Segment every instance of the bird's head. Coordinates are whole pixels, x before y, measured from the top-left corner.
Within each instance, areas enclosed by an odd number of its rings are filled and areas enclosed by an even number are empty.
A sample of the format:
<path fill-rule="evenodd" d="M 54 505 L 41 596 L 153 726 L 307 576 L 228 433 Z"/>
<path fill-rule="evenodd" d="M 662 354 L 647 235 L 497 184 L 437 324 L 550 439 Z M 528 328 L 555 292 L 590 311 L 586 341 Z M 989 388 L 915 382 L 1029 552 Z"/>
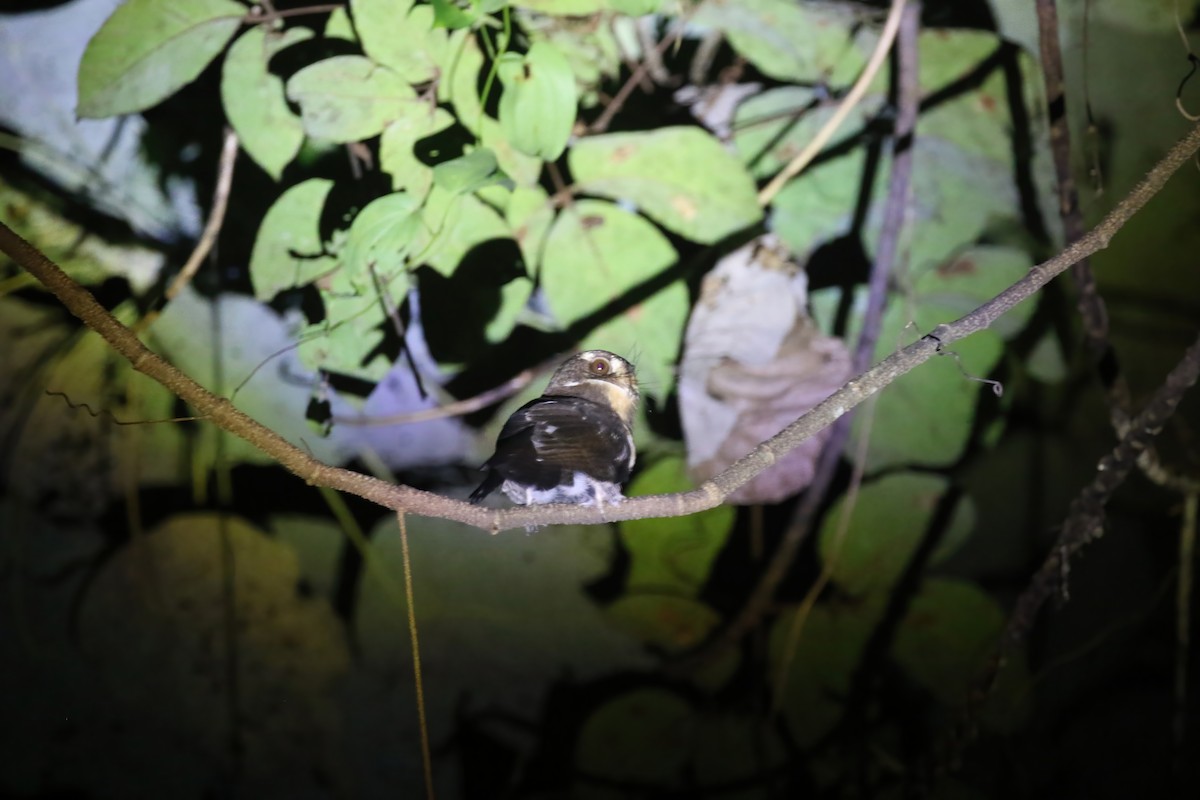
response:
<path fill-rule="evenodd" d="M 606 350 L 588 350 L 571 357 L 561 364 L 550 379 L 543 395 L 580 397 L 611 407 L 627 426 L 631 427 L 639 395 L 634 365 L 620 356 Z"/>

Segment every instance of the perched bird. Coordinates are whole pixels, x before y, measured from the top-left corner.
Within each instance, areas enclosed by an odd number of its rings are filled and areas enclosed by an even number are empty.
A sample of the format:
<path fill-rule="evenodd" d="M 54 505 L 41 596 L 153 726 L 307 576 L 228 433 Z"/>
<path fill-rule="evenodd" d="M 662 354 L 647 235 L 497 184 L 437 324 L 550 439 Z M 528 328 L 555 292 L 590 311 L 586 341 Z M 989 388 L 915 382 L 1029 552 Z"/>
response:
<path fill-rule="evenodd" d="M 556 370 L 542 395 L 521 407 L 505 422 L 498 438 L 494 455 L 482 466 L 489 474 L 468 499 L 477 503 L 499 487 L 516 504 L 576 503 L 587 505 L 613 504 L 623 499 L 621 485 L 628 480 L 636 457 L 631 425 L 639 396 L 634 366 L 623 358 L 605 350 L 588 350 L 566 360 Z"/>

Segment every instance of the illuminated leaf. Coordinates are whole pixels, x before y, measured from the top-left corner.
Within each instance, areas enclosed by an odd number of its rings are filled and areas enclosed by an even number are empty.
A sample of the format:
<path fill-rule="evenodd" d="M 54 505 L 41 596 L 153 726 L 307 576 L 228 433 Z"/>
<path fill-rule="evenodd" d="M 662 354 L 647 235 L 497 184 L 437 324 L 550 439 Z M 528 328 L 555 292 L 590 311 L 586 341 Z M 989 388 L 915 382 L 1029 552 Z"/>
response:
<path fill-rule="evenodd" d="M 846 592 L 856 595 L 869 591 L 885 591 L 905 569 L 910 559 L 927 535 L 941 535 L 931 557 L 931 564 L 946 557 L 962 543 L 974 528 L 974 509 L 968 498 L 956 499 L 952 513 L 946 517 L 944 530 L 932 531 L 930 527 L 937 518 L 939 508 L 949 487 L 948 481 L 940 476 L 918 473 L 892 473 L 863 485 L 852 508 L 853 515 L 842 536 L 838 536 L 843 509 L 847 508 L 845 498 L 840 499 L 825 517 L 820 530 L 818 549 L 835 582 Z"/>
<path fill-rule="evenodd" d="M 534 43 L 524 56 L 508 53 L 499 58 L 499 75 L 504 86 L 499 105 L 499 121 L 506 137 L 520 152 L 546 160 L 556 160 L 565 149 L 575 120 L 577 101 L 575 79 L 566 57 L 553 45 L 540 41 Z"/>
<path fill-rule="evenodd" d="M 667 228 L 697 242 L 712 243 L 761 219 L 754 182 L 739 161 L 708 133 L 696 127 L 668 127 L 648 132 L 607 134 L 583 139 L 571 149 L 569 156 L 571 171 L 581 191 L 632 204 Z"/>
<path fill-rule="evenodd" d="M 239 28 L 248 8 L 231 0 L 179 0 L 164 3 L 159 0 L 129 0 L 117 8 L 89 43 L 79 66 L 79 100 L 77 111 L 78 117 L 104 117 L 136 112 L 157 104 L 193 81 L 222 50 Z"/>
<path fill-rule="evenodd" d="M 267 65 L 273 55 L 291 45 L 311 38 L 312 32 L 305 28 L 291 28 L 279 35 L 267 33 L 263 27 L 257 26 L 247 31 L 232 45 L 223 65 L 221 87 L 223 106 L 231 124 L 239 136 L 241 146 L 274 180 L 279 180 L 284 168 L 298 153 L 304 138 L 304 128 L 286 103 L 283 80 L 270 72 Z"/>
<path fill-rule="evenodd" d="M 389 122 L 402 115 L 401 106 L 415 99 L 415 93 L 409 84 L 398 74 L 361 56 L 335 56 L 307 66 L 291 77 L 287 84 L 288 98 L 300 106 L 304 129 L 310 136 L 337 142 L 354 142 L 379 134 Z"/>
<path fill-rule="evenodd" d="M 333 186 L 332 180 L 313 178 L 290 188 L 281 195 L 267 212 L 259 229 L 250 260 L 250 275 L 256 298 L 266 301 L 285 289 L 304 285 L 333 268 L 335 261 L 326 252 L 318 227 L 326 198 Z"/>

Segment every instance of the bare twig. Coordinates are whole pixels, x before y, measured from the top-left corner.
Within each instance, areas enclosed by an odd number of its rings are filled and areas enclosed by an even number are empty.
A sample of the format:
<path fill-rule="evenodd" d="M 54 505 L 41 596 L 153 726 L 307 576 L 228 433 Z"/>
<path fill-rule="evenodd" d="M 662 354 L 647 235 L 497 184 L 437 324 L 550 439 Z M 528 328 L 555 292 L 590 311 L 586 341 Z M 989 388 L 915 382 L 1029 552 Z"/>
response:
<path fill-rule="evenodd" d="M 48 396 L 61 398 L 71 410 L 83 410 L 90 416 L 97 419 L 103 418 L 118 426 L 128 426 L 187 422 L 204 420 L 204 417 L 192 416 L 186 416 L 149 420 L 120 420 L 107 408 L 95 409 L 87 402 L 75 402 L 64 392 L 46 389 L 43 393 Z"/>
<path fill-rule="evenodd" d="M 806 414 L 721 473 L 691 492 L 634 498 L 605 508 L 565 505 L 489 509 L 324 464 L 211 392 L 146 348 L 127 327 L 120 323 L 86 290 L 4 224 L 0 222 L 0 249 L 33 275 L 73 313 L 131 362 L 133 368 L 156 380 L 222 428 L 242 438 L 311 484 L 352 493 L 389 509 L 457 521 L 493 532 L 532 525 L 579 524 L 689 514 L 712 508 L 796 446 L 934 355 L 945 345 L 985 329 L 1013 307 L 1035 295 L 1046 284 L 1077 261 L 1107 247 L 1113 236 L 1160 191 L 1169 178 L 1200 149 L 1199 125 L 1178 142 L 1141 182 L 1088 234 L 1051 259 L 1035 267 L 1005 291 L 958 320 L 937 326 L 931 333 L 896 352 L 858 376 Z"/>
<path fill-rule="evenodd" d="M 1200 114 L 1190 113 L 1184 106 L 1182 97 L 1185 86 L 1197 72 L 1197 68 L 1200 67 L 1200 60 L 1192 50 L 1187 34 L 1183 26 L 1179 8 L 1178 0 L 1173 3 L 1174 20 L 1177 31 L 1180 37 L 1191 68 L 1181 81 L 1176 91 L 1175 103 L 1178 111 L 1186 119 L 1193 122 L 1200 121 Z"/>
<path fill-rule="evenodd" d="M 1184 510 L 1180 533 L 1179 556 L 1179 572 L 1176 596 L 1176 642 L 1174 688 L 1175 715 L 1173 726 L 1174 741 L 1177 753 L 1182 753 L 1187 734 L 1188 705 L 1187 700 L 1188 688 L 1192 593 L 1198 510 L 1200 503 L 1200 494 L 1192 493 L 1185 497 Z"/>
<path fill-rule="evenodd" d="M 1070 163 L 1071 140 L 1067 116 L 1061 51 L 1059 46 L 1056 0 L 1036 0 L 1042 67 L 1046 86 L 1051 142 L 1066 242 L 1071 243 L 1083 235 L 1084 225 Z M 1108 313 L 1089 263 L 1086 258 L 1072 267 L 1072 276 L 1078 288 L 1077 306 L 1082 319 L 1086 343 L 1095 360 L 1106 395 L 1111 423 L 1118 436 L 1124 436 L 1128 432 L 1131 401 L 1130 388 L 1108 337 Z M 1155 448 L 1149 447 L 1139 455 L 1138 462 L 1144 474 L 1157 484 L 1183 492 L 1196 491 L 1200 486 L 1200 480 L 1171 471 L 1160 460 Z"/>
<path fill-rule="evenodd" d="M 876 46 L 858 79 L 837 109 L 804 149 L 787 164 L 758 195 L 759 206 L 768 206 L 788 181 L 800 172 L 813 160 L 860 101 L 886 58 L 894 40 L 899 26 L 900 17 L 907 0 L 893 0 Z"/>
<path fill-rule="evenodd" d="M 231 189 L 233 172 L 239 145 L 239 140 L 232 128 L 227 128 L 224 136 L 218 170 L 218 176 L 209 218 L 198 244 L 184 266 L 171 283 L 165 294 L 167 300 L 174 299 L 192 279 L 215 243 L 221 229 L 228 204 Z"/>
<path fill-rule="evenodd" d="M 1189 348 L 1141 413 L 1132 421 L 1128 432 L 1114 449 L 1099 462 L 1093 482 L 1078 495 L 1069 508 L 1067 519 L 1048 557 L 1017 602 L 1006 628 L 1005 641 L 1010 644 L 1017 644 L 1026 637 L 1041 606 L 1059 584 L 1064 567 L 1071 556 L 1101 535 L 1103 520 L 1103 510 L 1113 491 L 1121 485 L 1136 464 L 1137 456 L 1162 429 L 1184 395 L 1200 375 L 1200 336 Z"/>
<path fill-rule="evenodd" d="M 481 410 L 522 390 L 538 375 L 546 371 L 553 365 L 561 362 L 563 356 L 557 356 L 553 359 L 522 371 L 503 383 L 472 397 L 450 403 L 434 408 L 385 416 L 333 416 L 333 423 L 361 426 L 376 426 L 409 424 L 469 414 Z"/>
<path fill-rule="evenodd" d="M 344 3 L 323 4 L 279 10 L 274 9 L 269 3 L 263 3 L 261 8 L 253 9 L 242 18 L 243 24 L 256 24 L 270 22 L 289 17 L 329 13 L 345 7 Z"/>
<path fill-rule="evenodd" d="M 989 696 L 1010 651 L 1027 637 L 1044 602 L 1057 590 L 1065 587 L 1072 556 L 1102 534 L 1104 510 L 1113 492 L 1122 485 L 1137 463 L 1138 456 L 1160 432 L 1186 393 L 1200 377 L 1200 336 L 1188 349 L 1140 414 L 1131 421 L 1127 432 L 1112 451 L 1101 459 L 1092 482 L 1078 494 L 1069 507 L 1066 519 L 1055 542 L 1044 561 L 1018 599 L 1006 625 L 1000 644 L 975 683 L 961 718 L 941 748 L 942 767 L 957 763 L 962 750 L 974 735 L 978 711 Z"/>
<path fill-rule="evenodd" d="M 1059 210 L 1063 225 L 1066 244 L 1071 244 L 1084 234 L 1084 224 L 1078 201 L 1078 193 L 1071 167 L 1071 141 L 1066 107 L 1065 88 L 1056 4 L 1056 0 L 1036 0 L 1041 62 L 1045 85 L 1050 138 L 1059 198 Z M 1078 291 L 1077 305 L 1083 324 L 1085 341 L 1100 370 L 1114 427 L 1118 429 L 1128 417 L 1130 406 L 1130 391 L 1108 337 L 1108 313 L 1088 260 L 1084 259 L 1073 266 L 1071 272 Z"/>
<path fill-rule="evenodd" d="M 615 116 L 621 109 L 636 87 L 653 71 L 662 70 L 661 56 L 670 46 L 682 37 L 683 25 L 681 21 L 678 32 L 673 35 L 666 35 L 655 47 L 648 49 L 640 62 L 600 115 L 587 128 L 589 133 L 596 134 L 605 132 Z"/>

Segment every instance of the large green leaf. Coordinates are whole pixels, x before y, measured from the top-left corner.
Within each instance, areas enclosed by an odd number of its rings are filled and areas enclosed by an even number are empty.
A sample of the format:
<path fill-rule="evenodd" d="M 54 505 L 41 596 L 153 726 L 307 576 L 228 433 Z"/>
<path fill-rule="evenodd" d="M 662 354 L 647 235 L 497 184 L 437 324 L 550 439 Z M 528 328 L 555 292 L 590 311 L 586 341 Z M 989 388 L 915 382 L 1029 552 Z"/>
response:
<path fill-rule="evenodd" d="M 443 275 L 450 276 L 471 249 L 489 240 L 511 238 L 511 230 L 500 215 L 491 207 L 472 194 L 455 194 L 435 185 L 429 195 L 423 214 L 424 224 L 417 233 L 414 258 L 429 265 Z"/>
<path fill-rule="evenodd" d="M 352 0 L 351 5 L 355 29 L 366 54 L 375 62 L 391 69 L 411 83 L 423 83 L 435 78 L 438 67 L 446 53 L 446 34 L 444 30 L 434 28 L 434 9 L 429 5 L 414 6 L 412 0 Z"/>
<path fill-rule="evenodd" d="M 320 235 L 319 224 L 325 201 L 334 183 L 330 180 L 313 178 L 290 188 L 281 195 L 267 212 L 259 229 L 250 259 L 250 275 L 256 298 L 267 301 L 284 289 L 305 285 L 334 267 L 335 259 L 325 253 L 325 247 Z"/>
<path fill-rule="evenodd" d="M 390 360 L 377 349 L 384 337 L 383 327 L 387 322 L 387 311 L 376 290 L 372 287 L 357 293 L 344 293 L 322 292 L 325 319 L 306 328 L 302 333 L 297 353 L 305 364 L 312 369 L 321 369 L 371 382 L 381 381 L 392 365 Z"/>
<path fill-rule="evenodd" d="M 676 252 L 659 230 L 639 216 L 604 201 L 583 200 L 564 210 L 554 222 L 541 247 L 538 268 L 547 301 L 560 325 L 569 325 L 622 297 L 626 292 L 654 278 L 675 260 Z M 688 290 L 682 281 L 674 281 L 601 323 L 584 338 L 585 347 L 608 349 L 635 359 L 643 393 L 664 401 L 675 383 L 675 367 L 689 306 Z M 537 243 L 541 214 L 535 215 L 526 234 L 534 239 L 522 243 L 527 259 L 538 252 Z"/>
<path fill-rule="evenodd" d="M 88 665 L 105 688 L 106 702 L 99 714 L 107 736 L 128 736 L 146 747 L 150 740 L 186 741 L 188 756 L 167 747 L 161 756 L 180 766 L 197 760 L 209 765 L 221 762 L 227 749 L 227 712 L 232 680 L 236 680 L 238 704 L 255 758 L 239 778 L 240 786 L 270 787 L 285 797 L 311 795 L 311 772 L 294 768 L 301 763 L 322 774 L 336 795 L 348 791 L 349 775 L 325 726 L 339 715 L 339 686 L 353 663 L 343 624 L 326 600 L 298 593 L 299 569 L 294 551 L 231 513 L 184 513 L 169 518 L 146 535 L 111 554 L 92 577 L 78 615 L 78 643 L 89 655 Z M 176 787 L 162 781 L 149 796 L 196 797 L 204 793 L 182 781 Z M 141 769 L 135 769 L 124 791 L 109 789 L 102 794 L 137 796 L 147 789 L 137 783 Z M 236 619 L 237 639 L 230 639 L 230 619 Z"/>
<path fill-rule="evenodd" d="M 572 148 L 569 157 L 571 171 L 581 191 L 632 203 L 667 228 L 697 242 L 711 243 L 757 222 L 761 216 L 753 180 L 739 161 L 708 133 L 696 127 L 669 127 L 647 132 L 609 134 L 584 139 Z"/>
<path fill-rule="evenodd" d="M 714 560 L 727 541 L 735 515 L 733 507 L 723 505 L 711 510 L 683 517 L 623 521 L 619 525 L 620 538 L 631 560 L 627 583 L 628 592 L 666 594 L 681 597 L 695 597 L 708 577 Z M 629 496 L 683 492 L 695 488 L 688 476 L 686 462 L 680 457 L 661 458 L 639 474 L 625 493 Z"/>
<path fill-rule="evenodd" d="M 288 98 L 300 106 L 304 129 L 310 136 L 337 142 L 359 141 L 379 134 L 389 122 L 403 115 L 403 105 L 415 100 L 415 93 L 409 84 L 397 73 L 364 57 L 346 55 L 321 60 L 297 72 L 287 83 Z"/>
<path fill-rule="evenodd" d="M 691 748 L 688 734 L 698 722 L 699 715 L 681 695 L 661 688 L 641 688 L 621 695 L 597 709 L 584 724 L 575 745 L 574 767 L 586 775 L 598 775 L 625 785 L 652 786 L 674 785 L 683 773 Z"/>
<path fill-rule="evenodd" d="M 243 149 L 275 180 L 279 180 L 284 168 L 298 153 L 304 138 L 304 127 L 286 103 L 283 80 L 269 71 L 268 64 L 274 54 L 291 45 L 311 38 L 312 32 L 306 28 L 292 28 L 280 34 L 269 33 L 259 25 L 246 32 L 232 45 L 223 65 L 221 86 L 222 100 L 226 115 L 239 137 Z"/>
<path fill-rule="evenodd" d="M 788 182 L 776 197 L 771 208 L 770 226 L 798 257 L 803 260 L 820 246 L 849 232 L 854 221 L 856 201 L 859 194 L 864 171 L 868 166 L 866 153 L 860 148 L 845 156 L 810 166 L 801 176 Z"/>
<path fill-rule="evenodd" d="M 582 200 L 561 212 L 546 238 L 541 269 L 541 282 L 551 309 L 561 324 L 568 325 L 618 299 L 631 289 L 655 277 L 676 259 L 675 250 L 661 232 L 638 215 L 604 201 Z"/>
<path fill-rule="evenodd" d="M 468 692 L 474 701 L 522 715 L 541 702 L 536 699 L 566 673 L 583 682 L 616 671 L 649 668 L 649 659 L 637 643 L 610 628 L 582 587 L 610 571 L 614 539 L 605 527 L 544 527 L 533 535 L 491 535 L 453 522 L 409 516 L 407 520 L 416 609 L 421 627 L 421 652 L 424 669 L 438 678 L 425 686 L 431 702 L 431 734 L 438 738 L 450 735 L 454 720 L 453 710 Z M 408 637 L 397 634 L 397 621 L 404 619 L 403 590 L 398 586 L 406 559 L 394 515 L 385 515 L 370 536 L 370 566 L 362 580 L 352 624 L 362 664 L 400 700 L 412 702 L 412 685 L 394 678 L 412 667 Z M 412 741 L 416 741 L 416 714 L 396 720 L 389 707 L 381 710 L 388 730 L 408 725 Z M 337 573 L 337 562 L 326 563 L 331 576 Z"/>
<path fill-rule="evenodd" d="M 1002 318 L 995 327 L 956 343 L 944 355 L 897 379 L 875 398 L 865 462 L 873 472 L 894 465 L 946 466 L 961 457 L 973 429 L 979 393 L 986 385 L 975 379 L 987 376 L 1003 353 L 1003 336 L 1012 336 L 1023 327 L 1034 305 L 1027 303 Z M 940 323 L 950 321 L 975 308 L 1024 275 L 1030 266 L 1030 257 L 1022 251 L 1003 247 L 978 247 L 960 252 L 954 259 L 920 269 L 910 278 L 915 284 L 908 297 L 894 297 L 887 307 L 875 355 L 878 360 Z M 860 413 L 853 424 L 856 442 L 868 429 L 868 414 Z M 853 443 L 849 451 L 855 455 L 861 450 Z"/>
<path fill-rule="evenodd" d="M 462 194 L 476 191 L 487 186 L 496 184 L 502 176 L 497 175 L 498 165 L 495 153 L 486 147 L 476 149 L 462 156 L 436 165 L 433 169 L 433 178 L 436 185 L 452 194 Z"/>
<path fill-rule="evenodd" d="M 818 102 L 818 93 L 812 88 L 800 86 L 784 86 L 757 93 L 738 105 L 734 115 L 734 144 L 739 155 L 757 178 L 764 178 L 776 174 L 809 143 L 839 107 L 839 102 Z M 856 104 L 840 130 L 845 134 L 856 134 L 877 111 L 886 98 L 878 94 L 870 94 Z M 847 188 L 857 192 L 857 184 Z"/>
<path fill-rule="evenodd" d="M 513 231 L 513 237 L 520 248 L 528 270 L 535 273 L 541 260 L 543 246 L 549 229 L 555 218 L 553 205 L 546 191 L 538 186 L 529 187 L 519 186 L 512 191 L 506 213 L 506 218 Z"/>
<path fill-rule="evenodd" d="M 1005 624 L 1005 615 L 998 603 L 973 584 L 958 580 L 932 579 L 925 581 L 914 598 L 897 632 L 894 647 L 895 661 L 920 685 L 952 709 L 961 709 L 1000 640 Z M 1003 679 L 990 693 L 982 717 L 991 726 L 1007 731 L 1016 729 L 1028 714 L 1031 697 L 1028 673 L 1022 653 L 1012 653 L 1002 673 Z"/>
<path fill-rule="evenodd" d="M 840 498 L 823 522 L 819 535 L 819 552 L 834 580 L 846 592 L 856 595 L 869 591 L 885 591 L 903 572 L 925 536 L 931 535 L 930 526 L 949 486 L 947 479 L 932 474 L 910 473 L 894 473 L 863 485 L 851 510 L 853 515 L 840 538 L 838 534 L 847 507 L 845 498 Z M 951 554 L 969 535 L 974 525 L 974 509 L 968 498 L 958 499 L 929 561 L 935 563 Z"/>
<path fill-rule="evenodd" d="M 789 726 L 789 731 L 801 746 L 810 746 L 828 734 L 843 716 L 843 706 L 864 647 L 876 625 L 882 609 L 883 595 L 871 593 L 847 603 L 815 605 L 803 620 L 803 625 L 799 627 L 798 611 L 781 615 L 771 627 L 769 638 L 770 677 L 777 704 Z"/>
<path fill-rule="evenodd" d="M 499 76 L 504 85 L 499 107 L 499 121 L 506 137 L 516 149 L 528 155 L 547 160 L 556 160 L 566 147 L 576 116 L 577 98 L 575 80 L 568 61 L 559 49 L 547 42 L 540 41 L 534 43 L 523 57 L 512 53 L 501 55 L 499 62 Z"/>
<path fill-rule="evenodd" d="M 406 271 L 421 222 L 418 200 L 404 192 L 398 192 L 374 199 L 355 216 L 350 228 L 341 261 L 342 270 L 354 287 L 369 294 L 377 290 L 376 280 L 389 281 Z M 398 305 L 402 297 L 392 297 L 393 306 Z"/>
<path fill-rule="evenodd" d="M 159 103 L 195 79 L 221 51 L 236 32 L 247 12 L 246 6 L 229 0 L 178 0 L 174 3 L 155 0 L 129 0 L 116 9 L 88 44 L 79 66 L 77 116 L 82 117 L 104 117 L 136 112 Z"/>
<path fill-rule="evenodd" d="M 861 63 L 866 58 L 851 46 L 851 32 L 857 21 L 857 11 L 837 4 L 799 3 L 789 0 L 706 0 L 697 9 L 689 24 L 701 28 L 713 28 L 724 32 L 735 50 L 766 75 L 785 81 L 801 83 L 821 83 L 847 58 Z"/>
<path fill-rule="evenodd" d="M 417 142 L 454 124 L 454 117 L 444 109 L 417 104 L 405 104 L 400 110 L 400 115 L 386 126 L 380 137 L 379 158 L 381 170 L 391 175 L 393 189 L 403 189 L 415 197 L 424 198 L 432 185 L 433 175 L 431 168 L 416 156 L 413 148 Z"/>
<path fill-rule="evenodd" d="M 439 81 L 437 87 L 439 101 L 452 106 L 460 124 L 473 133 L 479 134 L 479 123 L 483 113 L 479 95 L 480 72 L 484 62 L 484 57 L 474 33 L 468 30 L 457 30 L 450 36 L 449 49 L 454 55 L 449 61 L 446 72 Z"/>

